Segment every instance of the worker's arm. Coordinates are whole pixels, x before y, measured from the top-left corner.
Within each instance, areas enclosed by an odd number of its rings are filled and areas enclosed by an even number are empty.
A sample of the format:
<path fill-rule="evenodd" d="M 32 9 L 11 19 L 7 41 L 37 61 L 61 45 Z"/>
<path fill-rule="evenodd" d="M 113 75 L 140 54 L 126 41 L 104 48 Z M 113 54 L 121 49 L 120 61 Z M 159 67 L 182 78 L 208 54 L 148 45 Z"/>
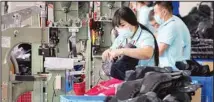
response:
<path fill-rule="evenodd" d="M 162 33 L 158 33 L 158 36 L 156 36 L 158 40 L 159 44 L 158 43 L 159 49 L 159 56 L 162 56 L 165 51 L 166 51 L 168 47 L 172 45 L 173 47 L 172 43 L 173 45 L 173 43 L 177 36 L 176 33 L 172 33 L 177 30 L 173 30 L 173 29 L 174 28 L 170 29 L 165 29 L 167 30 L 160 32 Z"/>
<path fill-rule="evenodd" d="M 153 54 L 153 47 L 149 46 L 146 46 L 142 48 L 122 48 L 121 51 L 122 55 L 124 55 L 134 58 L 142 60 L 146 60 L 151 58 Z"/>
<path fill-rule="evenodd" d="M 110 60 L 112 60 L 117 57 L 123 55 L 124 55 L 134 58 L 141 60 L 146 60 L 151 58 L 153 54 L 153 47 L 149 46 L 147 46 L 143 48 L 126 48 L 118 49 L 110 51 Z"/>
<path fill-rule="evenodd" d="M 159 57 L 160 55 L 161 57 L 164 52 L 168 47 L 168 45 L 164 43 L 160 43 L 159 46 Z"/>
<path fill-rule="evenodd" d="M 135 46 L 138 46 L 138 48 L 125 48 L 114 50 L 113 49 L 110 53 L 110 57 L 111 61 L 112 59 L 121 55 L 125 55 L 130 57 L 135 58 L 142 60 L 145 59 L 143 60 L 149 59 L 153 56 L 154 44 L 154 39 L 152 35 L 148 33 L 144 32 L 144 34 L 143 32 L 144 36 L 141 36 L 139 40 L 140 41 L 142 42 L 140 43 L 139 43 Z"/>
<path fill-rule="evenodd" d="M 110 48 L 106 50 L 102 53 L 102 60 L 104 61 L 110 58 L 110 54 L 111 50 L 116 49 L 117 49 L 124 40 L 121 36 L 118 36 L 114 41 Z"/>

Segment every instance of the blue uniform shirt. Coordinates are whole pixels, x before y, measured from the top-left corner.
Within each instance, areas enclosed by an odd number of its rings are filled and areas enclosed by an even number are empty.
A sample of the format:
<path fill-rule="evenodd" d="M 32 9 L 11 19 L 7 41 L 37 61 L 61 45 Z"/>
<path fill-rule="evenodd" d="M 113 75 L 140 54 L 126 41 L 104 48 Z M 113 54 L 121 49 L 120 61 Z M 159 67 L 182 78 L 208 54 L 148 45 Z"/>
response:
<path fill-rule="evenodd" d="M 183 60 L 190 60 L 191 56 L 191 38 L 189 30 L 186 25 L 179 17 L 175 16 L 174 15 L 175 20 L 176 18 L 177 24 L 179 27 L 179 33 L 182 34 L 182 38 L 183 42 L 182 41 L 183 45 Z"/>
<path fill-rule="evenodd" d="M 146 30 L 142 30 L 141 27 L 138 27 L 138 28 L 134 36 L 131 40 L 131 42 L 135 42 L 134 45 L 138 48 L 143 48 L 145 46 L 152 46 L 154 49 L 154 39 L 152 35 L 148 32 Z M 123 38 L 119 35 L 115 40 L 110 48 L 111 49 L 117 49 L 121 44 L 121 46 L 125 46 L 127 44 L 126 39 Z M 145 66 L 154 66 L 154 57 L 150 58 L 152 59 L 146 60 L 140 60 L 138 65 Z"/>
<path fill-rule="evenodd" d="M 163 55 L 159 57 L 160 64 L 158 65 L 161 67 L 172 67 L 174 71 L 175 70 L 178 70 L 175 66 L 176 61 L 182 61 L 182 57 L 183 45 L 182 36 L 179 31 L 180 30 L 179 21 L 173 16 L 167 21 L 160 25 L 159 30 L 158 28 L 158 33 L 157 40 L 158 44 L 163 43 L 169 45 L 167 49 L 164 51 Z"/>

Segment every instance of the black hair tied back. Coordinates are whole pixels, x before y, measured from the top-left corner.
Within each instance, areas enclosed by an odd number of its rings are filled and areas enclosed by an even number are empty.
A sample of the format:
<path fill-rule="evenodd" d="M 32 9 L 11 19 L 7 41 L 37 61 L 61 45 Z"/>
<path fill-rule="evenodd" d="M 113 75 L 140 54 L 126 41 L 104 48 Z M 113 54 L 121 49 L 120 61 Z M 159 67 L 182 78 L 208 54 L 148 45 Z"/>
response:
<path fill-rule="evenodd" d="M 139 24 L 142 30 L 143 29 L 147 31 L 153 36 L 154 40 L 155 48 L 154 49 L 154 53 L 153 51 L 154 55 L 153 53 L 154 57 L 155 66 L 158 66 L 159 64 L 159 48 L 157 42 L 157 41 L 154 35 L 148 28 L 143 25 L 139 23 Z"/>

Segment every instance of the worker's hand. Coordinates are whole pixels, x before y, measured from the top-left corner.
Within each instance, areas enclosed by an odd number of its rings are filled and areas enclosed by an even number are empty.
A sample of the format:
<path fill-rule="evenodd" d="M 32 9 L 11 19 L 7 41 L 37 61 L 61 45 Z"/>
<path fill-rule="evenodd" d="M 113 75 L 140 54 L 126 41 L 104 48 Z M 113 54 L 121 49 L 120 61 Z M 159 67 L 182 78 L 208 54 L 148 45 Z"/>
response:
<path fill-rule="evenodd" d="M 115 50 L 111 50 L 110 53 L 110 60 L 112 61 L 116 58 L 122 55 L 123 55 L 123 49 L 117 49 Z"/>
<path fill-rule="evenodd" d="M 110 55 L 110 49 L 108 49 L 104 51 L 102 55 L 102 60 L 104 61 L 108 59 L 109 59 Z"/>

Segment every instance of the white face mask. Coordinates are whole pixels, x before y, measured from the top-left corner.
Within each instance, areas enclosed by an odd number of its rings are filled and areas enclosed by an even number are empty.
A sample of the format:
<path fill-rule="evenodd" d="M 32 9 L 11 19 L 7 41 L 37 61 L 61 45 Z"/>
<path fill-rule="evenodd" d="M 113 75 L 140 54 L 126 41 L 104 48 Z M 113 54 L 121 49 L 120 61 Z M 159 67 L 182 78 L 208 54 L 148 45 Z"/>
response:
<path fill-rule="evenodd" d="M 126 39 L 127 38 L 131 38 L 133 34 L 133 33 L 130 29 L 124 28 L 118 28 L 117 30 L 119 34 L 119 36 L 121 36 Z"/>
<path fill-rule="evenodd" d="M 154 18 L 159 25 L 163 24 L 165 22 L 164 19 L 161 18 L 160 15 L 156 14 L 155 13 Z M 161 11 L 161 16 L 162 14 L 164 18 L 166 15 L 167 14 L 163 11 Z"/>
<path fill-rule="evenodd" d="M 154 18 L 156 22 L 160 25 L 164 23 L 164 20 L 160 18 L 160 16 L 156 14 L 155 16 L 154 14 Z"/>

